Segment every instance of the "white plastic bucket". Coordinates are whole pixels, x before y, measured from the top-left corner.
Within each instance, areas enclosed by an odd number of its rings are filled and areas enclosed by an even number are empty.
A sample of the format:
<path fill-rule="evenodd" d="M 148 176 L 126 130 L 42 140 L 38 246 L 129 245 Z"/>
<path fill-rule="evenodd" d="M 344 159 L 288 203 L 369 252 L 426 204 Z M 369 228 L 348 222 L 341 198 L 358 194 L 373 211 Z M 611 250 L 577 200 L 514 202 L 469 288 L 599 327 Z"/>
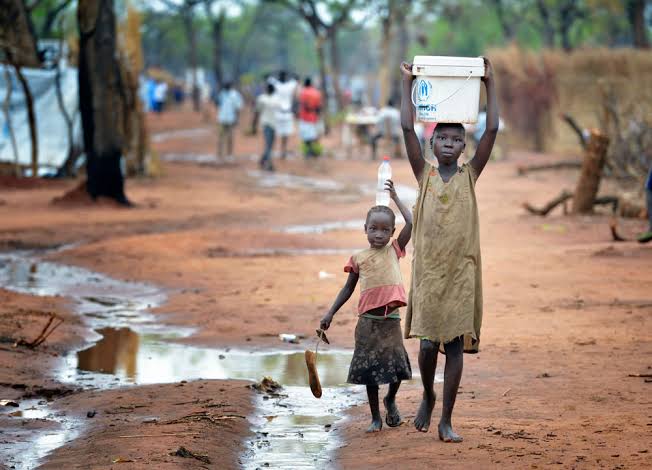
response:
<path fill-rule="evenodd" d="M 480 92 L 480 82 L 484 72 L 484 62 L 483 58 L 436 56 L 415 56 L 412 72 L 416 77 L 413 82 L 412 95 L 412 101 L 416 110 L 416 117 L 418 121 L 430 122 L 477 123 Z"/>

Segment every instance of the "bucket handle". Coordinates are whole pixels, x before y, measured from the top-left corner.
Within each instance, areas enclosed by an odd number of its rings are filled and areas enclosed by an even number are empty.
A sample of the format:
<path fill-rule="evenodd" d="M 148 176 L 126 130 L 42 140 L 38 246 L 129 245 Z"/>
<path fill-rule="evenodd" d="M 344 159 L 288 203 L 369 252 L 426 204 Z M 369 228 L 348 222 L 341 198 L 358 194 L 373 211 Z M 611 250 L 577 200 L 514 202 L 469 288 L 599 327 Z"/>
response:
<path fill-rule="evenodd" d="M 466 84 L 473 74 L 470 72 L 466 79 L 464 80 L 463 84 L 461 84 L 459 88 L 455 90 L 455 91 L 445 98 L 434 104 L 434 106 L 437 106 L 451 98 L 464 88 Z M 417 82 L 415 80 L 412 85 L 411 95 L 411 99 L 412 103 L 415 107 L 417 106 L 416 99 L 415 95 Z"/>

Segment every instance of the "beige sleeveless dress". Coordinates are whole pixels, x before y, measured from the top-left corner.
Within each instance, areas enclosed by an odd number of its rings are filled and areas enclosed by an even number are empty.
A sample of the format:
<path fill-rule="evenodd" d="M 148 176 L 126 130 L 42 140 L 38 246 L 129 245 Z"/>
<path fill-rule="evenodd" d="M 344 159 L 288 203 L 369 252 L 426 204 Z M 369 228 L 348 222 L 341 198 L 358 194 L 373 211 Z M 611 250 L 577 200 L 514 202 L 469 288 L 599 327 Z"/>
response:
<path fill-rule="evenodd" d="M 414 250 L 411 286 L 408 301 L 404 337 L 427 339 L 442 345 L 463 335 L 465 352 L 478 352 L 482 319 L 482 285 L 478 211 L 474 187 L 477 177 L 473 168 L 468 163 L 461 166 L 448 182 L 444 183 L 436 168 L 426 163 L 419 189 L 419 195 L 414 209 L 412 239 Z"/>

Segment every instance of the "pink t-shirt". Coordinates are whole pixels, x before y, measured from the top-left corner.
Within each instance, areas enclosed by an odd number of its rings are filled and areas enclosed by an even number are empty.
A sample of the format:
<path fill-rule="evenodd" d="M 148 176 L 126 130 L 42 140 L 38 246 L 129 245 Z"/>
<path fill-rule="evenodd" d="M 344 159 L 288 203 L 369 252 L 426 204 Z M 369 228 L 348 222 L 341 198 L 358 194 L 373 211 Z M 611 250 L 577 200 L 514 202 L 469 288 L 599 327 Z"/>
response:
<path fill-rule="evenodd" d="M 407 305 L 407 298 L 403 284 L 399 263 L 399 259 L 405 256 L 405 251 L 399 247 L 397 240 L 394 240 L 381 249 L 370 248 L 353 255 L 344 268 L 344 272 L 354 272 L 359 274 L 361 294 L 358 306 L 358 313 L 362 314 L 370 310 L 380 307 L 399 307 Z"/>

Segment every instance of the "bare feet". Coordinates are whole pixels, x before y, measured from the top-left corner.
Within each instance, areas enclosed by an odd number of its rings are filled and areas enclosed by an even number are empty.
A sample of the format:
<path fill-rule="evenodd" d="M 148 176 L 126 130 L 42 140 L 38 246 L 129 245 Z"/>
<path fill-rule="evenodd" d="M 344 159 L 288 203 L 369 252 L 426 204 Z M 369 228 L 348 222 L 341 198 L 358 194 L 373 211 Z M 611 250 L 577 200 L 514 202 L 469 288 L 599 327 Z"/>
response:
<path fill-rule="evenodd" d="M 390 427 L 395 427 L 399 426 L 402 422 L 402 418 L 398 409 L 396 405 L 395 398 L 390 400 L 386 396 L 383 400 L 383 402 L 387 412 L 385 419 L 386 424 Z"/>
<path fill-rule="evenodd" d="M 369 433 L 373 433 L 381 431 L 382 427 L 382 421 L 380 417 L 376 418 L 372 418 L 372 421 L 366 432 Z"/>
<path fill-rule="evenodd" d="M 456 443 L 461 443 L 463 440 L 463 438 L 454 432 L 450 424 L 445 424 L 440 422 L 438 427 L 439 439 L 445 442 Z"/>
<path fill-rule="evenodd" d="M 433 394 L 431 398 L 428 398 L 425 393 L 415 419 L 414 424 L 415 428 L 419 431 L 424 432 L 428 432 L 430 424 L 432 412 L 436 401 L 436 396 L 433 391 Z"/>

